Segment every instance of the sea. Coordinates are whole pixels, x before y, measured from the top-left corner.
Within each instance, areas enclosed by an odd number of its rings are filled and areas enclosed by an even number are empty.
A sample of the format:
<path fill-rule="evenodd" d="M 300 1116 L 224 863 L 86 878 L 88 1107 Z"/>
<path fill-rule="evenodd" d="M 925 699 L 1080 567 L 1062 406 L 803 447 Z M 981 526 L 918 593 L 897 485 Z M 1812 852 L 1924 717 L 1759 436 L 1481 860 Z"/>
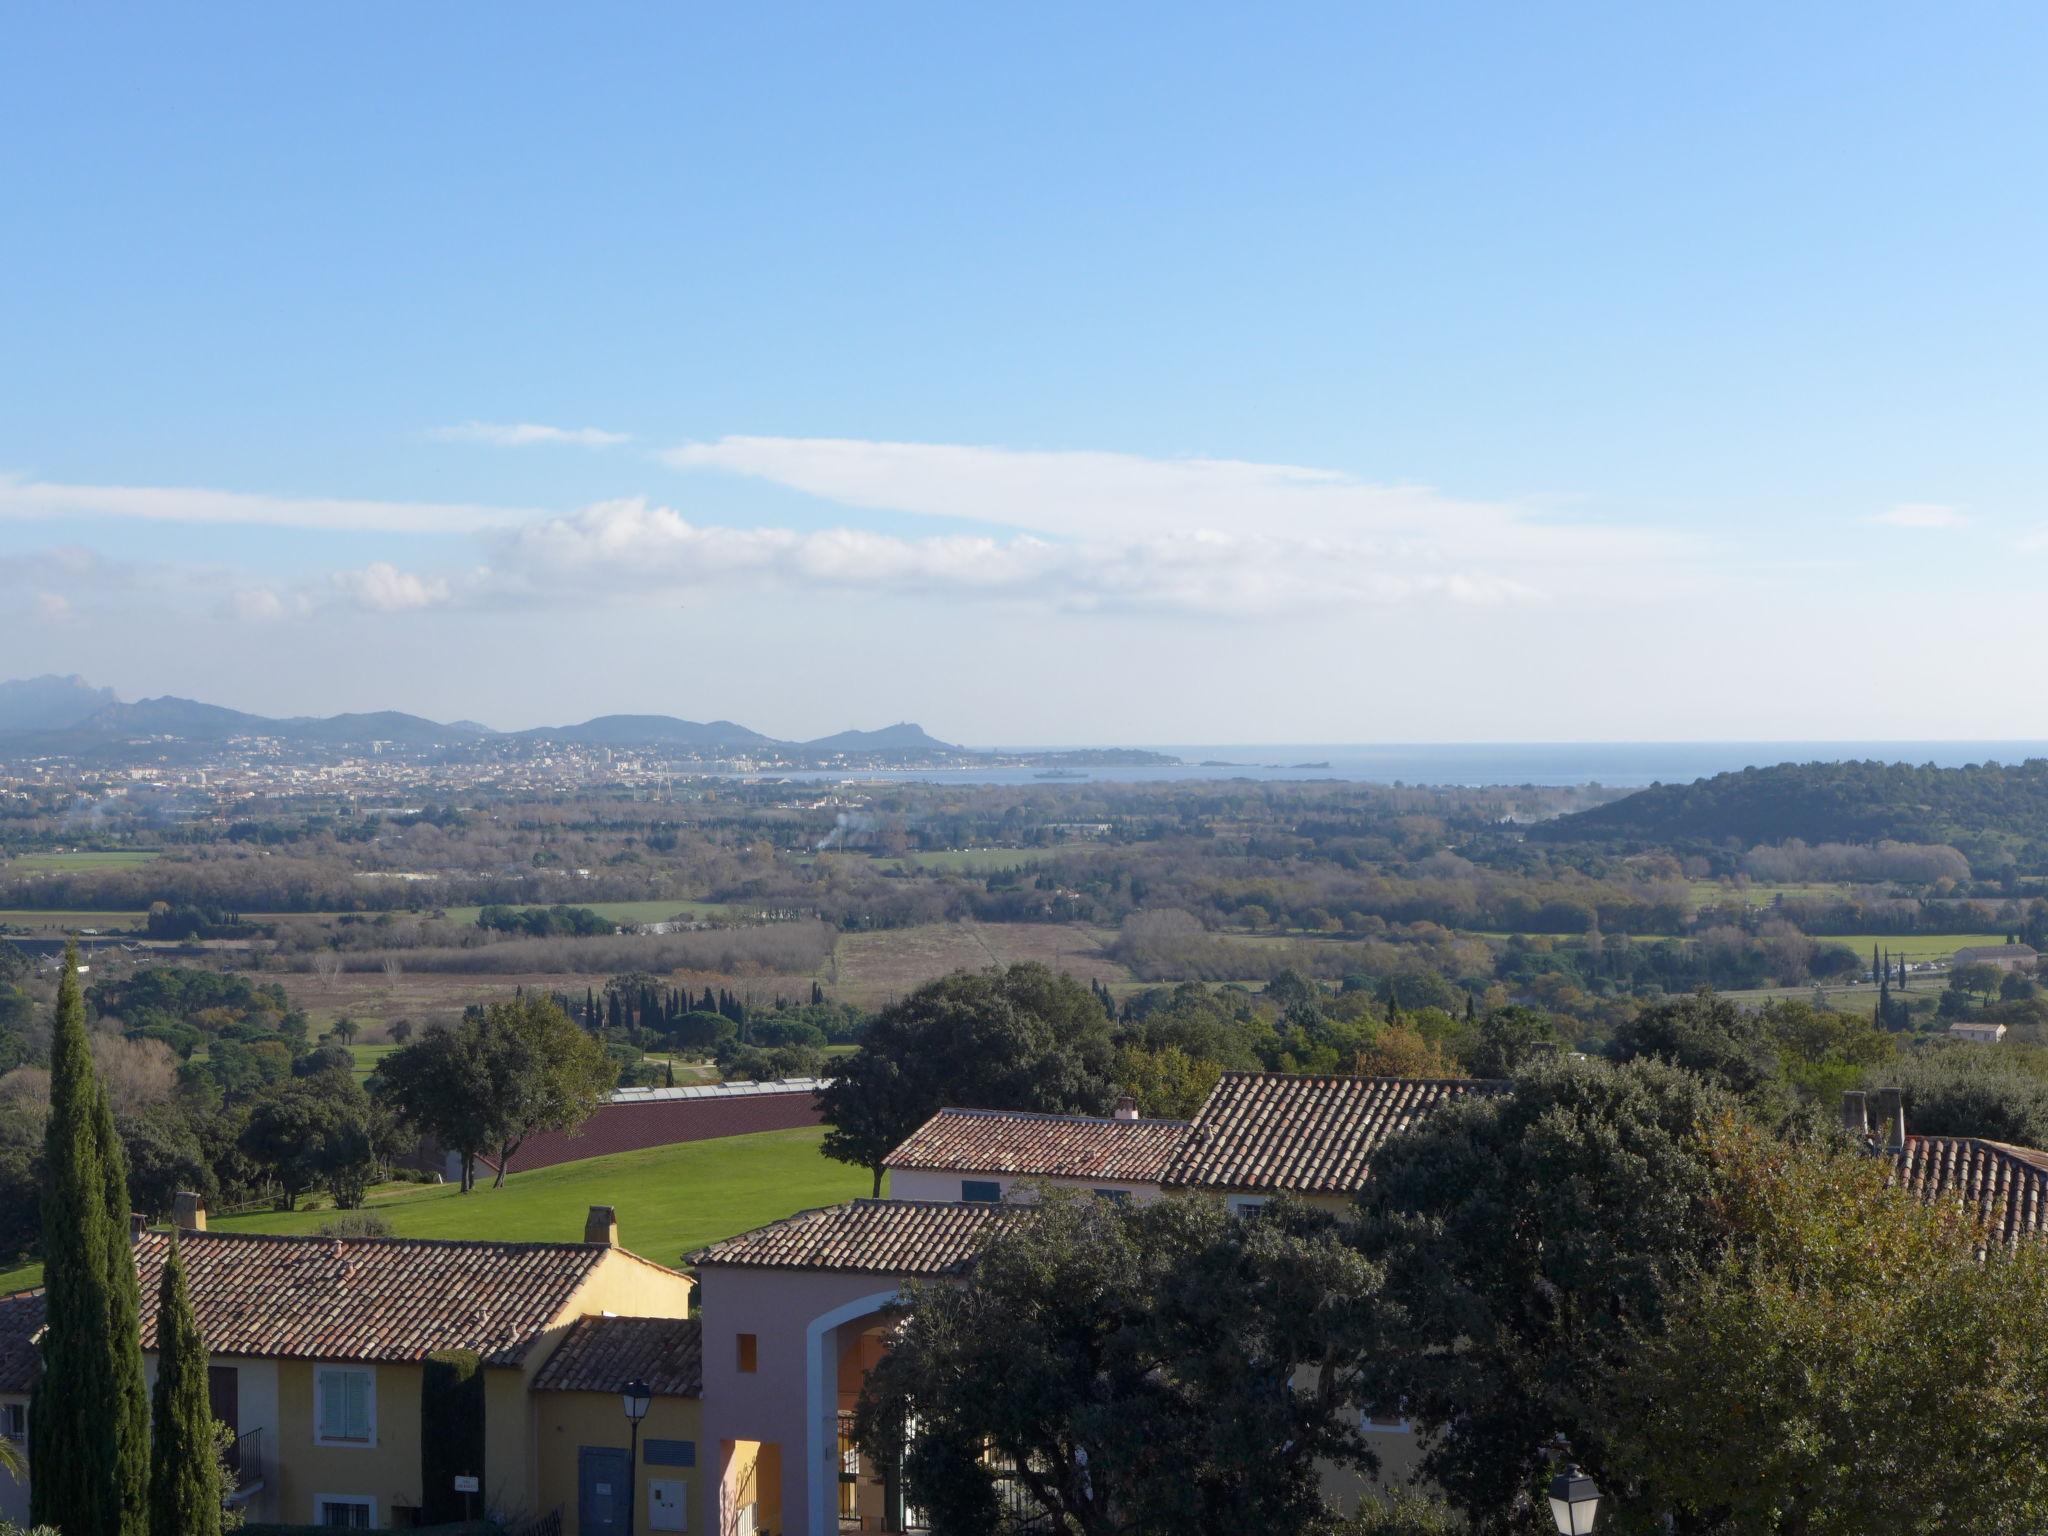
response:
<path fill-rule="evenodd" d="M 1081 767 L 1053 782 L 1166 783 L 1229 779 L 1287 782 L 1325 781 L 1460 786 L 1507 785 L 1643 787 L 1656 783 L 1685 783 L 1748 767 L 1794 762 L 1870 760 L 1950 767 L 1996 762 L 2010 764 L 2048 755 L 2045 741 L 1829 741 L 1825 742 L 1494 743 L 1480 744 L 1315 744 L 1158 745 L 1147 748 L 1181 760 L 1175 765 Z M 1043 767 L 994 766 L 861 772 L 860 780 L 1003 785 L 1029 784 L 1044 778 Z M 993 746 L 984 750 L 1008 756 L 1086 750 L 1074 746 Z M 793 772 L 776 777 L 810 781 L 844 780 L 846 773 Z"/>

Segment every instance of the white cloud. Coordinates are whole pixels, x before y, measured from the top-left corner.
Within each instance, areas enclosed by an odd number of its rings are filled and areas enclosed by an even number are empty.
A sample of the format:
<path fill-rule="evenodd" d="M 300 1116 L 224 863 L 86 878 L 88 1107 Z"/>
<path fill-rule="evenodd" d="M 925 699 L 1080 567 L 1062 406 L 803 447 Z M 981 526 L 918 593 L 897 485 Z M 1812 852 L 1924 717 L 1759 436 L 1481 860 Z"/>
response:
<path fill-rule="evenodd" d="M 60 593 L 46 591 L 36 594 L 36 611 L 38 619 L 47 622 L 62 622 L 71 618 L 72 610 L 69 600 Z"/>
<path fill-rule="evenodd" d="M 630 441 L 630 435 L 592 427 L 566 428 L 530 423 L 492 423 L 472 421 L 463 424 L 435 429 L 431 435 L 445 441 L 473 442 L 499 446 L 518 447 L 545 444 L 563 444 L 587 447 L 615 446 Z"/>
<path fill-rule="evenodd" d="M 389 563 L 377 562 L 359 570 L 336 573 L 332 578 L 333 587 L 344 598 L 359 607 L 380 612 L 395 612 L 433 607 L 448 603 L 453 595 L 451 583 L 446 577 L 425 577 L 401 570 Z"/>
<path fill-rule="evenodd" d="M 565 590 L 658 594 L 707 583 L 755 580 L 802 588 L 1003 598 L 1074 611 L 1121 609 L 1250 616 L 1359 603 L 1385 604 L 1421 600 L 1488 605 L 1534 597 L 1530 586 L 1492 571 L 1445 567 L 1395 541 L 1307 539 L 1201 531 L 1059 542 L 1034 536 L 957 535 L 905 538 L 849 527 L 811 532 L 698 524 L 673 509 L 638 498 L 603 503 L 498 536 L 492 572 L 477 588 L 478 597 L 517 600 Z"/>
<path fill-rule="evenodd" d="M 245 623 L 264 623 L 277 621 L 285 616 L 287 609 L 284 599 L 274 590 L 264 587 L 243 587 L 231 592 L 223 604 L 223 612 L 229 617 Z"/>
<path fill-rule="evenodd" d="M 27 481 L 0 476 L 0 520 L 34 520 L 68 518 L 111 518 L 166 522 L 254 525 L 326 530 L 417 533 L 473 533 L 520 522 L 537 515 L 533 512 L 477 505 L 286 497 L 198 488 L 69 485 Z"/>
<path fill-rule="evenodd" d="M 1890 526 L 1915 529 L 1951 529 L 1965 526 L 1971 521 L 1961 509 L 1951 505 L 1928 503 L 1901 503 L 1873 516 L 1873 521 Z"/>

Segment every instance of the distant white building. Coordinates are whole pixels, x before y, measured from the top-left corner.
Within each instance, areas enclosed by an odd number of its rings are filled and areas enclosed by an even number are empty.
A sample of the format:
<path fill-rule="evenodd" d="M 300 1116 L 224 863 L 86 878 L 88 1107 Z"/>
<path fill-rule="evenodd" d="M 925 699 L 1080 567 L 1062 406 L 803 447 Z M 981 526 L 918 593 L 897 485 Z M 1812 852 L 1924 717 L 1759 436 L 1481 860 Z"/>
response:
<path fill-rule="evenodd" d="M 2010 944 L 1970 946 L 1958 949 L 1952 957 L 1952 965 L 1956 967 L 1977 963 L 1990 964 L 2003 971 L 2034 970 L 2039 956 L 2034 948 L 2025 944 Z"/>
<path fill-rule="evenodd" d="M 2007 1025 L 1995 1022 L 1958 1022 L 1951 1025 L 1948 1032 L 1952 1038 L 1979 1043 L 1999 1043 L 2007 1032 Z"/>

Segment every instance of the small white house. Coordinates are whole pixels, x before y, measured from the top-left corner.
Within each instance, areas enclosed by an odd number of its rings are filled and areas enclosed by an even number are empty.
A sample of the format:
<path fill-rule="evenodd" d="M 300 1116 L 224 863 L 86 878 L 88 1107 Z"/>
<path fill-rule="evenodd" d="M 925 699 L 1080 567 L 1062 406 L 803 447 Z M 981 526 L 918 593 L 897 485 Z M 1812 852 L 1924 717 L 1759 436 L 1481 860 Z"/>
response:
<path fill-rule="evenodd" d="M 2001 1022 L 1958 1022 L 1951 1025 L 1948 1032 L 1951 1037 L 1960 1040 L 1982 1043 L 1999 1043 L 2007 1033 L 2007 1026 Z"/>

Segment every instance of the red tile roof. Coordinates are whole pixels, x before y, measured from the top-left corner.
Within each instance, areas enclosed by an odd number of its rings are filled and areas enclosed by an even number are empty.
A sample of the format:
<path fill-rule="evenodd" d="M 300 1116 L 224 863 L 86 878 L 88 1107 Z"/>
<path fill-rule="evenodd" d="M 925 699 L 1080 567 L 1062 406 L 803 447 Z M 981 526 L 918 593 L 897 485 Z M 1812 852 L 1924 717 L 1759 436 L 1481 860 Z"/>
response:
<path fill-rule="evenodd" d="M 1990 1246 L 2009 1246 L 2048 1235 L 2048 1153 L 1975 1138 L 1908 1135 L 1896 1176 L 1901 1187 L 1928 1201 L 1954 1200 L 1977 1219 Z"/>
<path fill-rule="evenodd" d="M 1362 1189 L 1369 1176 L 1371 1156 L 1390 1138 L 1444 1106 L 1473 1095 L 1508 1091 L 1505 1083 L 1472 1079 L 1417 1079 L 1225 1073 L 1197 1113 L 1182 1148 L 1165 1169 L 1166 1185 L 1245 1191 L 1350 1194 Z"/>
<path fill-rule="evenodd" d="M 885 1158 L 884 1167 L 1018 1175 L 1064 1176 L 1156 1183 L 1187 1133 L 1188 1121 L 1136 1120 L 967 1109 L 942 1109 Z"/>
<path fill-rule="evenodd" d="M 561 1315 L 576 1292 L 613 1250 L 599 1244 L 436 1241 L 397 1238 L 339 1239 L 234 1233 L 184 1233 L 179 1236 L 200 1331 L 212 1353 L 236 1356 L 410 1362 L 442 1349 L 472 1349 L 492 1365 L 516 1365 L 541 1332 Z M 135 1248 L 143 1295 L 143 1348 L 155 1348 L 155 1297 L 171 1235 L 149 1231 Z"/>
<path fill-rule="evenodd" d="M 696 1251 L 687 1260 L 701 1268 L 722 1266 L 844 1271 L 927 1277 L 955 1274 L 967 1268 L 994 1225 L 1013 1218 L 1020 1208 L 992 1203 L 862 1200 L 843 1205 L 811 1210 Z"/>
<path fill-rule="evenodd" d="M 603 1316 L 586 1316 L 578 1320 L 534 1377 L 534 1391 L 580 1391 L 619 1393 L 636 1378 L 643 1381 L 659 1396 L 698 1397 L 702 1389 L 701 1324 L 694 1319 Z"/>
<path fill-rule="evenodd" d="M 39 1366 L 36 1338 L 42 1329 L 44 1318 L 43 1292 L 36 1290 L 0 1297 L 0 1394 L 26 1394 L 32 1391 Z"/>

